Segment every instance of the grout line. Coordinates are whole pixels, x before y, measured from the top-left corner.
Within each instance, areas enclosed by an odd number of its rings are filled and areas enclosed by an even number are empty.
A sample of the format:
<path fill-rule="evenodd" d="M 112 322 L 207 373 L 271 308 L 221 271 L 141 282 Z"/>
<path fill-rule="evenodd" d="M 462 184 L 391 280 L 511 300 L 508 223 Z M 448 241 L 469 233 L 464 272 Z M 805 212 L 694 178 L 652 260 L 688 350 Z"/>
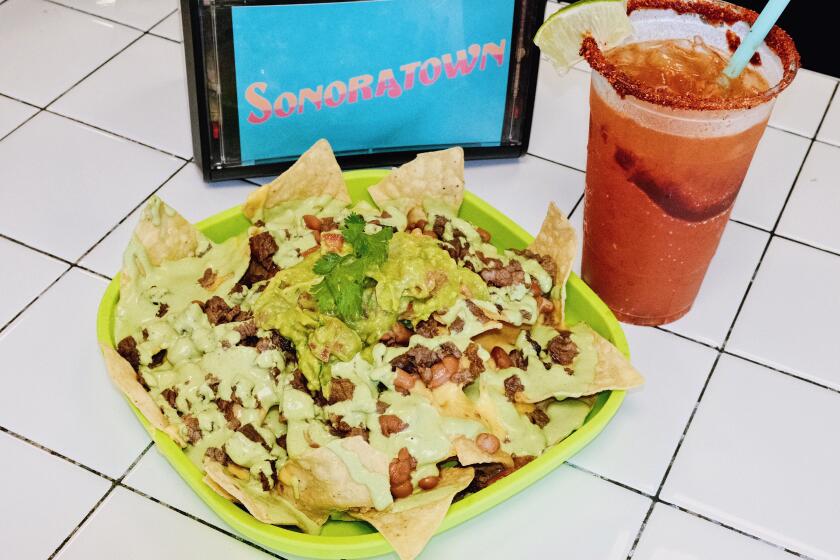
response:
<path fill-rule="evenodd" d="M 140 453 L 132 462 L 123 473 L 115 482 L 121 483 L 125 478 L 133 469 L 145 455 L 154 445 L 154 441 L 150 440 L 146 446 Z"/>
<path fill-rule="evenodd" d="M 722 350 L 723 355 L 734 357 L 765 368 L 780 374 L 788 376 L 832 392 L 840 394 L 840 389 L 828 385 L 776 367 L 766 364 L 755 359 L 744 356 L 728 350 Z"/>
<path fill-rule="evenodd" d="M 579 169 L 575 167 L 553 160 L 552 159 L 529 152 L 526 152 L 526 155 L 551 163 L 555 164 L 568 169 L 582 173 L 585 173 L 585 170 Z"/>
<path fill-rule="evenodd" d="M 5 139 L 10 136 L 16 131 L 22 127 L 27 123 L 33 119 L 44 110 L 38 107 L 38 110 L 23 121 L 3 136 L 0 136 L 0 143 Z M 17 101 L 21 101 L 14 98 L 9 98 Z"/>
<path fill-rule="evenodd" d="M 176 175 L 188 165 L 190 161 L 182 161 L 184 162 L 159 185 L 133 208 L 120 220 L 98 240 L 79 257 L 73 264 L 80 268 L 84 268 L 79 263 L 97 247 L 102 243 L 102 241 L 121 225 L 136 211 L 140 208 L 154 195 Z M 109 278 L 103 274 L 99 274 L 102 276 Z"/>
<path fill-rule="evenodd" d="M 744 531 L 735 527 L 706 516 L 670 502 L 659 499 L 659 503 L 678 510 L 690 515 L 706 521 L 747 537 L 751 539 L 768 545 L 774 548 L 782 550 L 800 558 L 808 560 L 813 560 L 812 558 L 803 554 L 766 540 L 762 538 Z"/>
<path fill-rule="evenodd" d="M 24 247 L 31 250 L 43 255 L 59 261 L 68 265 L 72 265 L 72 262 L 64 258 L 49 252 L 45 250 L 40 249 L 31 245 L 27 243 L 14 238 L 0 232 L 0 238 L 4 239 L 8 241 Z"/>
<path fill-rule="evenodd" d="M 73 267 L 97 276 L 110 282 L 114 279 L 107 275 L 81 265 L 73 264 Z"/>
<path fill-rule="evenodd" d="M 645 530 L 648 522 L 655 506 L 659 501 L 655 496 L 648 509 L 636 535 L 626 558 L 629 560 L 633 557 L 641 537 Z"/>
<path fill-rule="evenodd" d="M 141 32 L 141 34 L 127 43 L 125 46 L 113 54 L 93 69 L 71 85 L 64 91 L 47 103 L 42 107 L 46 109 L 52 105 L 73 89 L 78 85 L 122 53 L 131 46 L 139 41 L 145 34 Z"/>
<path fill-rule="evenodd" d="M 730 218 L 729 222 L 733 222 L 740 225 L 745 226 L 758 231 L 766 233 L 770 233 L 770 230 L 764 228 L 747 222 L 732 218 Z"/>
<path fill-rule="evenodd" d="M 105 493 L 94 505 L 75 527 L 71 531 L 52 553 L 47 560 L 52 560 L 66 545 L 94 513 L 104 502 L 108 497 L 120 484 L 125 477 L 136 465 L 145 454 L 154 444 L 151 440 L 141 452 L 128 467 L 118 479 L 109 479 L 113 482 Z"/>
<path fill-rule="evenodd" d="M 774 233 L 773 236 L 805 247 L 829 254 L 831 255 L 840 257 L 840 253 L 833 250 L 813 245 L 808 243 L 782 234 Z"/>
<path fill-rule="evenodd" d="M 162 35 L 154 32 L 151 30 L 147 33 L 151 36 L 169 41 L 182 46 L 182 42 Z"/>
<path fill-rule="evenodd" d="M 138 489 L 120 482 L 119 486 L 155 503 L 173 511 L 205 526 L 272 556 L 281 560 L 286 560 L 286 558 L 270 550 L 261 547 L 255 543 L 242 537 L 215 525 L 186 511 L 169 504 Z"/>
<path fill-rule="evenodd" d="M 192 158 L 186 158 L 177 154 L 167 151 L 163 149 L 123 135 L 79 119 L 55 111 L 49 108 L 44 108 L 43 112 L 66 119 L 70 121 L 74 122 L 107 134 L 130 142 L 158 152 L 177 159 L 184 162 L 189 162 Z"/>
<path fill-rule="evenodd" d="M 652 326 L 653 329 L 673 335 L 685 340 L 701 345 L 705 347 L 716 351 L 720 351 L 720 348 L 710 343 L 706 342 L 696 339 L 684 334 L 674 331 L 662 326 Z"/>
<path fill-rule="evenodd" d="M 144 30 L 133 25 L 91 12 L 85 10 L 78 7 L 64 4 L 56 0 L 43 0 L 49 3 L 76 12 L 90 16 L 92 16 L 102 20 L 122 26 L 144 33 Z"/>
<path fill-rule="evenodd" d="M 26 311 L 45 293 L 68 273 L 74 267 L 70 266 L 65 270 L 30 301 L 8 321 L 0 327 L 0 336 L 4 333 L 7 328 L 11 325 Z"/>
<path fill-rule="evenodd" d="M 93 514 L 98 508 L 107 498 L 117 486 L 116 482 L 111 484 L 111 485 L 101 498 L 95 503 L 93 507 L 80 521 L 50 555 L 47 560 L 52 560 L 65 546 L 78 531 L 81 527 Z"/>
<path fill-rule="evenodd" d="M 33 440 L 0 425 L 0 432 L 4 433 L 51 455 L 70 463 L 95 475 L 105 479 L 111 482 L 115 482 L 115 479 L 67 456 L 51 449 Z"/>
<path fill-rule="evenodd" d="M 584 198 L 584 194 L 581 194 L 579 198 L 575 204 L 573 206 L 568 215 L 568 218 L 571 218 L 573 214 L 577 211 L 578 207 L 580 207 L 583 202 Z"/>
<path fill-rule="evenodd" d="M 814 136 L 814 140 L 823 143 L 825 143 L 815 139 L 820 135 L 819 134 L 824 123 L 826 117 L 831 107 L 833 101 L 837 94 L 838 90 L 840 87 L 840 82 L 837 82 L 831 95 L 829 99 L 827 107 L 819 124 L 815 132 Z"/>
<path fill-rule="evenodd" d="M 571 462 L 574 458 L 573 456 L 564 464 L 577 470 L 593 476 L 597 478 L 615 485 L 649 499 L 655 500 L 655 496 L 652 495 L 629 485 L 603 475 Z"/>

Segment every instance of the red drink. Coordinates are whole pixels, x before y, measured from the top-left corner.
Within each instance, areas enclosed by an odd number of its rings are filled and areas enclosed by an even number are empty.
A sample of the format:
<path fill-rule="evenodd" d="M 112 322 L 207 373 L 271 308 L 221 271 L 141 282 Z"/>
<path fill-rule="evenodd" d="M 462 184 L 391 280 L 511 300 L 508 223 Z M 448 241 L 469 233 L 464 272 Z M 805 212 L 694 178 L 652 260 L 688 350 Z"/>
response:
<path fill-rule="evenodd" d="M 590 97 L 591 109 L 584 216 L 583 277 L 622 321 L 651 325 L 674 321 L 690 309 L 721 236 L 778 92 L 791 80 L 799 64 L 794 50 L 782 52 L 766 65 L 749 68 L 726 88 L 717 81 L 727 63 L 727 55 L 695 37 L 699 25 L 721 34 L 726 31 L 696 17 L 682 26 L 669 20 L 671 31 L 685 29 L 687 37 L 662 38 L 663 12 L 643 9 L 631 14 L 638 41 L 602 54 L 590 38 L 583 47 L 594 69 Z M 675 2 L 669 4 L 690 5 L 692 11 L 721 4 L 714 2 Z M 662 0 L 631 1 L 627 9 L 632 11 L 649 3 L 661 8 Z M 712 32 L 701 35 L 713 45 L 716 40 Z M 746 10 L 730 7 L 736 13 L 749 16 Z M 644 41 L 645 32 L 655 37 L 653 41 Z M 765 48 L 764 57 L 770 59 L 774 53 Z M 785 53 L 794 59 L 785 64 Z M 673 18 L 690 17 L 673 13 Z"/>

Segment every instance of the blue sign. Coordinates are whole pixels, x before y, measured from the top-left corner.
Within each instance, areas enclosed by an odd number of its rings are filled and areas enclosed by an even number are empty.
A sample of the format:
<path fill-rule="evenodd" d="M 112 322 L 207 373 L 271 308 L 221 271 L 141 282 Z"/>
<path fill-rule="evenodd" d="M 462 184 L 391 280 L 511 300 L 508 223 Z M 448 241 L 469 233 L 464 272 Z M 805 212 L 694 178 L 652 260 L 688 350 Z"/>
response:
<path fill-rule="evenodd" d="M 506 100 L 514 0 L 371 0 L 367 1 L 231 7 L 232 17 L 241 158 L 244 163 L 297 156 L 321 137 L 327 138 L 337 153 L 357 153 L 452 144 L 490 146 L 500 146 Z"/>

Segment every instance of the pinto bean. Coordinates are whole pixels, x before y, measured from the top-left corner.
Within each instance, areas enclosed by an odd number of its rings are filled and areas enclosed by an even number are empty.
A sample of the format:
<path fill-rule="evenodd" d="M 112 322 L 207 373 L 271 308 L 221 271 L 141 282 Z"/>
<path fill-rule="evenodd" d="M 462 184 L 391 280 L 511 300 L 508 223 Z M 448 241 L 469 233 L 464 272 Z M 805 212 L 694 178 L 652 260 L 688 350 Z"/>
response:
<path fill-rule="evenodd" d="M 320 231 L 323 225 L 321 219 L 314 215 L 304 215 L 303 218 L 305 224 L 307 228 L 311 230 Z"/>
<path fill-rule="evenodd" d="M 495 435 L 488 433 L 480 433 L 475 440 L 478 447 L 484 451 L 490 454 L 496 453 L 500 447 L 500 441 Z"/>
<path fill-rule="evenodd" d="M 394 382 L 394 386 L 396 390 L 406 395 L 414 385 L 417 379 L 417 377 L 397 367 Z"/>
<path fill-rule="evenodd" d="M 450 376 L 456 374 L 460 369 L 460 363 L 459 359 L 452 355 L 446 355 L 442 361 L 443 365 L 446 369 Z"/>
<path fill-rule="evenodd" d="M 431 366 L 431 378 L 427 384 L 427 386 L 431 389 L 438 387 L 449 381 L 451 375 L 442 361 L 440 361 Z"/>
<path fill-rule="evenodd" d="M 418 481 L 418 485 L 421 489 L 426 490 L 430 490 L 436 487 L 440 480 L 440 476 L 430 476 L 422 478 Z"/>
<path fill-rule="evenodd" d="M 530 286 L 530 290 L 534 296 L 534 297 L 538 297 L 542 296 L 542 291 L 539 282 L 532 278 L 531 284 Z"/>
<path fill-rule="evenodd" d="M 476 230 L 480 237 L 482 241 L 482 242 L 486 243 L 490 242 L 491 238 L 491 234 L 487 231 L 480 227 L 476 227 Z"/>
<path fill-rule="evenodd" d="M 491 351 L 491 355 L 498 369 L 503 369 L 508 368 L 513 366 L 513 363 L 508 353 L 504 349 L 499 346 L 494 346 Z"/>
<path fill-rule="evenodd" d="M 391 486 L 391 493 L 394 498 L 398 499 L 407 497 L 412 494 L 413 488 L 410 482 L 411 481 L 407 481 L 395 486 Z"/>

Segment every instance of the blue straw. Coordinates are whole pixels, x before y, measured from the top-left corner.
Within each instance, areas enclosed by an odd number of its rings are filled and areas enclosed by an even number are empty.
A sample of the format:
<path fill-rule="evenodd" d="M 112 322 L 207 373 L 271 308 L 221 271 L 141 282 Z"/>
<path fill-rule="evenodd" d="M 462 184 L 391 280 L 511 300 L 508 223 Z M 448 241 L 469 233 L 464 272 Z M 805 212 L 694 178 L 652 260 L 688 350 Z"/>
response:
<path fill-rule="evenodd" d="M 773 27 L 790 0 L 769 0 L 750 30 L 747 36 L 733 55 L 723 73 L 727 77 L 731 79 L 737 78 L 742 72 L 771 29 Z"/>

